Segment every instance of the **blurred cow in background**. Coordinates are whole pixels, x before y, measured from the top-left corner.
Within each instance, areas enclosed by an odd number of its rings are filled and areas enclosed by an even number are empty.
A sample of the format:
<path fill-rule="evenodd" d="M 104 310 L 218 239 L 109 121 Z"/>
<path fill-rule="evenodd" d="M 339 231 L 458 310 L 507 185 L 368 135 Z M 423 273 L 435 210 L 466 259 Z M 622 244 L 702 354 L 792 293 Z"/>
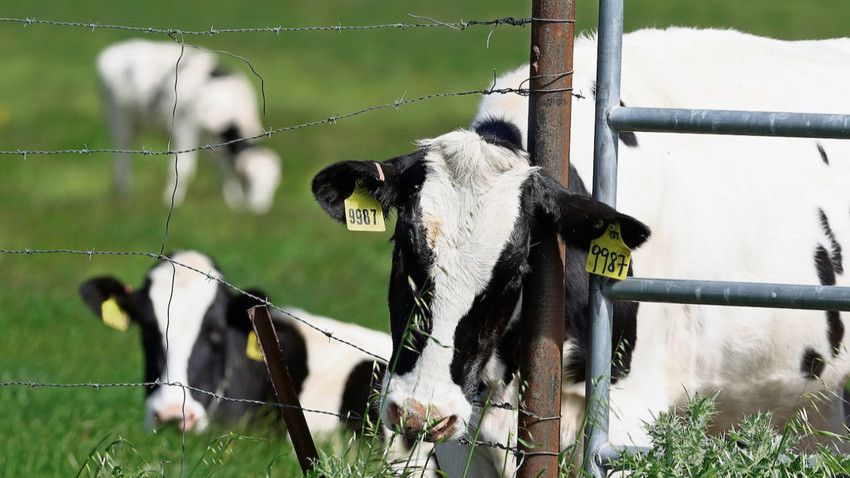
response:
<path fill-rule="evenodd" d="M 215 280 L 223 277 L 210 257 L 194 251 L 185 251 L 172 255 L 173 262 L 161 261 L 149 271 L 141 287 L 135 290 L 114 277 L 96 277 L 81 285 L 80 294 L 88 306 L 109 326 L 125 331 L 133 322 L 140 326 L 145 360 L 145 383 L 159 380 L 162 384 L 149 389 L 147 401 L 147 420 L 150 427 L 166 422 L 177 422 L 182 428 L 203 430 L 209 425 L 210 415 L 227 422 L 234 422 L 257 410 L 258 406 L 242 402 L 216 401 L 212 394 L 239 399 L 275 401 L 266 368 L 261 359 L 252 360 L 248 342 L 252 327 L 246 311 L 260 302 L 248 296 L 231 294 L 227 286 Z M 391 340 L 388 334 L 310 314 L 293 308 L 290 315 L 274 310 L 272 314 L 293 382 L 293 387 L 307 408 L 362 416 L 372 392 L 371 379 L 373 373 L 381 375 L 385 364 L 367 353 L 329 338 L 326 334 L 308 326 L 306 322 L 380 356 L 390 356 Z M 336 415 L 307 413 L 308 424 L 313 432 L 333 431 L 340 424 Z M 360 403 L 354 404 L 346 397 L 358 397 Z M 265 297 L 264 292 L 252 291 L 256 296 Z M 166 385 L 178 383 L 192 388 Z"/>
<path fill-rule="evenodd" d="M 118 150 L 131 150 L 135 134 L 141 127 L 152 127 L 169 132 L 169 149 L 182 152 L 176 155 L 176 164 L 170 164 L 170 181 L 164 193 L 165 204 L 182 204 L 189 183 L 196 169 L 197 151 L 192 151 L 207 142 L 226 143 L 217 154 L 220 163 L 224 198 L 231 208 L 237 210 L 245 208 L 255 213 L 264 213 L 271 207 L 276 189 L 281 179 L 281 160 L 273 151 L 243 138 L 257 136 L 263 132 L 254 87 L 244 74 L 225 70 L 218 62 L 215 54 L 187 47 L 177 43 L 132 39 L 105 48 L 97 57 L 97 69 L 114 146 Z M 127 195 L 130 185 L 129 156 L 125 153 L 118 153 L 115 162 L 115 186 L 119 194 Z"/>
<path fill-rule="evenodd" d="M 162 260 L 149 271 L 141 288 L 134 290 L 124 282 L 109 276 L 92 278 L 81 285 L 80 294 L 85 302 L 107 326 L 126 331 L 133 322 L 140 326 L 145 360 L 145 383 L 161 383 L 148 389 L 146 404 L 146 420 L 149 427 L 175 422 L 182 430 L 204 431 L 212 421 L 232 425 L 261 413 L 279 413 L 255 402 L 277 402 L 268 373 L 261 358 L 247 310 L 261 302 L 248 295 L 233 295 L 221 281 L 222 275 L 212 259 L 197 251 L 182 251 L 171 256 L 174 264 Z M 375 357 L 389 357 L 392 350 L 392 338 L 385 333 L 311 314 L 300 309 L 287 308 L 285 312 L 275 309 L 270 310 L 295 392 L 304 408 L 308 426 L 313 436 L 328 436 L 344 427 L 358 432 L 366 415 L 374 425 L 378 418 L 377 403 L 373 400 L 386 368 L 386 361 Z M 391 444 L 389 457 L 411 471 L 425 468 L 432 446 L 417 443 L 411 461 L 411 445 L 398 437 Z M 252 289 L 248 294 L 265 299 L 266 293 Z M 382 429 L 383 440 L 390 440 L 389 431 Z M 346 342 L 334 341 L 329 334 Z"/>

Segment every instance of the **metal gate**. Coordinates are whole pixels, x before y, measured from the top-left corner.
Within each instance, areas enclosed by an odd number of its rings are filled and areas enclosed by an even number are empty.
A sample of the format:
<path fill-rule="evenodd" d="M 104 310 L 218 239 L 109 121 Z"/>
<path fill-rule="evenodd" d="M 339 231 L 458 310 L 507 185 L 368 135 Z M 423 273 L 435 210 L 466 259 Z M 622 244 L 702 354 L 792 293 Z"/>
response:
<path fill-rule="evenodd" d="M 616 206 L 618 132 L 625 131 L 662 132 L 837 138 L 850 138 L 850 115 L 837 115 L 769 112 L 620 107 L 620 81 L 623 25 L 623 0 L 600 0 L 598 35 L 596 119 L 595 127 L 593 197 L 612 206 Z M 713 305 L 741 306 L 850 311 L 850 287 L 792 285 L 629 278 L 620 282 L 592 275 L 590 286 L 591 295 L 590 340 L 586 394 L 588 417 L 585 432 L 585 453 L 584 469 L 593 476 L 605 476 L 607 464 L 618 455 L 608 441 L 609 400 L 611 364 L 612 301 L 625 300 Z"/>

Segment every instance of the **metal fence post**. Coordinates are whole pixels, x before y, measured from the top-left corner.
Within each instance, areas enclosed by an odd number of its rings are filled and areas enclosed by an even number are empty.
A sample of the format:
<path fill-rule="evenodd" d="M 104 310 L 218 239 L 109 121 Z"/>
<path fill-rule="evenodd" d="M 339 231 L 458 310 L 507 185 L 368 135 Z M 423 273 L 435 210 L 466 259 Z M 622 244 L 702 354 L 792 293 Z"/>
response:
<path fill-rule="evenodd" d="M 598 34 L 596 108 L 593 193 L 594 198 L 612 206 L 616 206 L 616 192 L 618 133 L 607 124 L 605 112 L 619 105 L 623 18 L 623 0 L 600 0 Z M 611 335 L 613 315 L 612 302 L 602 295 L 602 276 L 590 275 L 590 298 L 589 349 L 587 362 L 585 448 L 583 469 L 595 478 L 605 476 L 605 471 L 599 458 L 599 452 L 608 446 L 609 406 L 611 361 Z"/>
<path fill-rule="evenodd" d="M 293 390 L 287 365 L 283 356 L 273 322 L 265 306 L 256 306 L 247 311 L 258 339 L 263 358 L 267 368 L 278 402 L 284 405 L 281 410 L 301 468 L 305 475 L 312 470 L 319 457 L 302 409 L 298 397 Z"/>
<path fill-rule="evenodd" d="M 519 477 L 557 476 L 559 471 L 560 435 L 560 405 L 564 299 L 564 247 L 552 227 L 543 227 L 532 240 L 536 244 L 529 260 L 533 273 L 526 282 L 523 295 L 523 348 L 521 354 L 521 376 L 527 383 L 520 406 L 518 435 L 520 439 Z M 571 105 L 574 2 L 570 0 L 534 0 L 532 8 L 532 33 L 530 63 L 529 135 L 528 144 L 532 164 L 540 165 L 553 177 L 566 184 L 569 167 L 569 132 Z"/>

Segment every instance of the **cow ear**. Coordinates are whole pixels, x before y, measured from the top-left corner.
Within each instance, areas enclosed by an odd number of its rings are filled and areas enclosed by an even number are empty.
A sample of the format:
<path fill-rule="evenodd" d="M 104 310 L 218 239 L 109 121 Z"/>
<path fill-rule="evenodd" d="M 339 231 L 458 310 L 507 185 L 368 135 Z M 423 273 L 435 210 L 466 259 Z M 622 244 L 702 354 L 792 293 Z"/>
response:
<path fill-rule="evenodd" d="M 315 198 L 322 208 L 333 218 L 340 222 L 345 222 L 344 202 L 353 192 L 358 183 L 362 184 L 373 198 L 380 203 L 385 215 L 402 203 L 410 190 L 420 185 L 424 179 L 424 170 L 420 162 L 425 153 L 418 151 L 407 155 L 394 158 L 383 162 L 367 161 L 346 161 L 335 163 L 325 168 L 314 177 L 312 183 L 312 191 Z"/>
<path fill-rule="evenodd" d="M 123 331 L 129 327 L 130 321 L 135 318 L 136 305 L 135 300 L 128 286 L 112 277 L 97 277 L 82 284 L 78 290 L 85 304 L 108 326 Z"/>
<path fill-rule="evenodd" d="M 254 329 L 253 328 L 248 314 L 248 310 L 263 303 L 259 300 L 254 298 L 267 299 L 268 295 L 263 291 L 258 289 L 247 289 L 245 294 L 240 294 L 232 298 L 228 305 L 227 318 L 227 326 L 246 333 Z"/>
<path fill-rule="evenodd" d="M 577 174 L 570 174 L 571 183 L 569 190 L 550 177 L 542 173 L 534 176 L 535 184 L 532 194 L 535 198 L 536 214 L 554 222 L 558 231 L 567 244 L 585 249 L 589 248 L 590 242 L 603 234 L 609 224 L 616 222 L 620 224 L 621 238 L 630 249 L 638 248 L 650 237 L 650 230 L 645 224 L 630 216 L 620 213 L 609 206 L 590 197 L 587 193 Z"/>

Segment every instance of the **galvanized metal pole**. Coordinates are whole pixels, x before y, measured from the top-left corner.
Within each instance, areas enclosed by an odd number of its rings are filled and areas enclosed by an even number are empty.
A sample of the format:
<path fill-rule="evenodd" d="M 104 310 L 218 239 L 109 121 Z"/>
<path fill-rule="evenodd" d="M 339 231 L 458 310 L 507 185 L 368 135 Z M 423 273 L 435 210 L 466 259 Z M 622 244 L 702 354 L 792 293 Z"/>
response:
<path fill-rule="evenodd" d="M 616 206 L 616 194 L 618 133 L 607 124 L 607 112 L 619 105 L 623 18 L 623 0 L 600 0 L 598 35 L 596 107 L 593 197 L 612 206 Z M 608 447 L 609 407 L 611 362 L 611 341 L 613 314 L 612 302 L 602 295 L 602 277 L 593 275 L 590 279 L 590 313 L 586 392 L 587 410 L 586 416 L 584 470 L 594 477 L 606 476 L 598 453 Z"/>
<path fill-rule="evenodd" d="M 800 137 L 834 138 L 845 139 L 850 137 L 850 115 L 840 114 L 826 114 L 729 110 L 684 109 L 639 107 L 615 107 L 607 112 L 607 120 L 611 127 L 619 131 L 637 131 L 744 135 Z"/>
<path fill-rule="evenodd" d="M 533 273 L 526 282 L 523 294 L 523 347 L 521 357 L 521 376 L 527 383 L 520 406 L 519 425 L 520 451 L 518 477 L 558 476 L 560 445 L 560 404 L 564 301 L 564 247 L 552 225 L 544 225 L 532 240 L 535 244 L 529 260 Z M 553 177 L 566 184 L 568 178 L 572 76 L 572 58 L 574 27 L 574 0 L 534 0 L 532 8 L 532 30 L 530 68 L 529 150 L 532 164 L 540 165 Z"/>

